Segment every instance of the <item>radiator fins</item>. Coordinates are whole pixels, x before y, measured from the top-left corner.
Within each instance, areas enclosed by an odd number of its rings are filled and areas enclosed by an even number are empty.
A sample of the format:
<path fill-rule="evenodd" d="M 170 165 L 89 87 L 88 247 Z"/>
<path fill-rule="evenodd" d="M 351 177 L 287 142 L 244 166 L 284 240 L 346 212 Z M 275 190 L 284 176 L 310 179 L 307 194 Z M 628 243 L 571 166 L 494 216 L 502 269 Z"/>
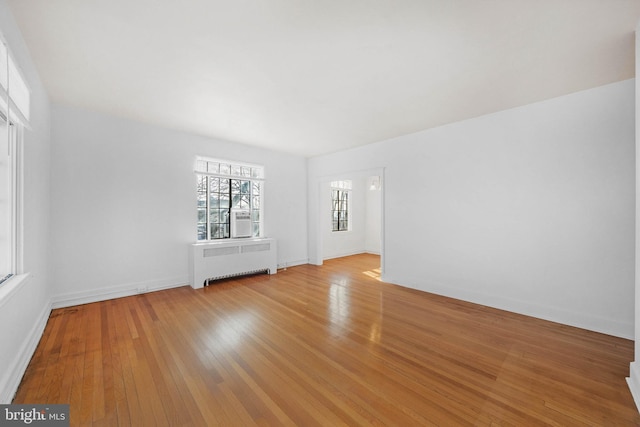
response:
<path fill-rule="evenodd" d="M 213 281 L 243 276 L 249 275 L 262 274 L 262 273 L 267 274 L 269 273 L 269 269 L 260 269 L 256 270 L 246 271 L 243 272 L 217 276 L 209 278 L 204 281 L 204 286 L 208 286 Z"/>

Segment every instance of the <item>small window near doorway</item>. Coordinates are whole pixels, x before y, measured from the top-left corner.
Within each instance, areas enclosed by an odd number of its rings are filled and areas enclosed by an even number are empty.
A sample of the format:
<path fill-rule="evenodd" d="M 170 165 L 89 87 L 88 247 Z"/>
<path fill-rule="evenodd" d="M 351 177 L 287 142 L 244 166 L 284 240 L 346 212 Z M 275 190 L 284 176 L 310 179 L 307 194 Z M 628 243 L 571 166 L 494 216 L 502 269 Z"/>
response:
<path fill-rule="evenodd" d="M 331 210 L 332 228 L 332 232 L 346 231 L 350 230 L 351 225 L 349 217 L 350 203 L 352 184 L 351 180 L 344 180 L 340 181 L 335 181 L 331 182 L 332 211 Z"/>

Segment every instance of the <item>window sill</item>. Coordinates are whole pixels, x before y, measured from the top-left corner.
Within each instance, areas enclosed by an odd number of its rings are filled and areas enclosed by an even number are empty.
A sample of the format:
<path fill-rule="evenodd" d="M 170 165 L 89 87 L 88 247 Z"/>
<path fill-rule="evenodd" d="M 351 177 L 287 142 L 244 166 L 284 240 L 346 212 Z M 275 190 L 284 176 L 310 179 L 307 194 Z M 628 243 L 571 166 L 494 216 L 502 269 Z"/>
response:
<path fill-rule="evenodd" d="M 31 276 L 29 273 L 25 273 L 11 277 L 0 285 L 0 307 L 1 307 L 10 301 L 11 297 L 27 282 Z"/>
<path fill-rule="evenodd" d="M 239 237 L 237 238 L 224 238 L 220 239 L 202 240 L 198 240 L 192 244 L 213 244 L 218 243 L 235 242 L 233 243 L 242 242 L 259 241 L 271 239 L 267 237 Z"/>

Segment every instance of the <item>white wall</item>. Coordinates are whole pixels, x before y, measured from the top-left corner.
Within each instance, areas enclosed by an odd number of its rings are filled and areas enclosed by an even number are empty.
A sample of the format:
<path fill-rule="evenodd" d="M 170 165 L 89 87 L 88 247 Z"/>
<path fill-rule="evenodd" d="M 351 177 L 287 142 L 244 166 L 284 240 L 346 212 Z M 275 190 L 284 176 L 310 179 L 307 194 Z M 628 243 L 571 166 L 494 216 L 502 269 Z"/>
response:
<path fill-rule="evenodd" d="M 365 225 L 366 229 L 365 236 L 365 252 L 381 255 L 381 244 L 382 204 L 382 187 L 371 189 L 372 178 L 375 178 L 377 183 L 381 184 L 381 177 L 378 175 L 367 177 L 367 184 L 365 188 L 366 200 L 366 212 Z"/>
<path fill-rule="evenodd" d="M 24 199 L 23 212 L 24 244 L 23 253 L 24 269 L 31 276 L 7 298 L 0 300 L 0 376 L 0 403 L 9 403 L 18 387 L 19 382 L 34 351 L 46 322 L 50 309 L 49 301 L 51 296 L 49 267 L 50 205 L 49 191 L 50 153 L 50 120 L 49 101 L 11 12 L 5 1 L 0 0 L 0 31 L 5 38 L 31 90 L 31 115 L 30 128 L 24 134 Z"/>
<path fill-rule="evenodd" d="M 629 80 L 473 119 L 335 154 L 309 159 L 310 259 L 318 261 L 316 195 L 318 178 L 376 167 L 385 167 L 384 200 L 384 280 L 407 286 L 628 338 L 633 337 L 634 323 L 634 80 Z"/>
<path fill-rule="evenodd" d="M 635 327 L 635 360 L 630 365 L 630 375 L 627 379 L 627 381 L 637 407 L 640 408 L 640 168 L 637 167 L 640 165 L 640 109 L 636 107 L 640 104 L 640 88 L 638 87 L 640 74 L 640 24 L 638 24 L 635 35 L 636 41 L 636 53 L 635 57 L 636 65 L 636 76 L 635 99 L 636 104 L 635 119 L 636 130 L 635 137 L 635 146 L 636 150 L 635 154 L 636 174 L 635 178 L 636 186 L 636 205 L 635 216 L 636 220 L 635 237 L 635 317 L 634 321 Z"/>
<path fill-rule="evenodd" d="M 306 159 L 165 129 L 75 108 L 54 105 L 52 111 L 53 154 L 52 159 L 52 225 L 53 229 L 52 256 L 56 306 L 128 294 L 140 288 L 151 290 L 185 284 L 188 280 L 188 246 L 196 240 L 196 194 L 194 162 L 197 155 L 265 165 L 266 181 L 264 207 L 266 236 L 278 239 L 278 263 L 290 265 L 307 262 L 306 217 Z"/>

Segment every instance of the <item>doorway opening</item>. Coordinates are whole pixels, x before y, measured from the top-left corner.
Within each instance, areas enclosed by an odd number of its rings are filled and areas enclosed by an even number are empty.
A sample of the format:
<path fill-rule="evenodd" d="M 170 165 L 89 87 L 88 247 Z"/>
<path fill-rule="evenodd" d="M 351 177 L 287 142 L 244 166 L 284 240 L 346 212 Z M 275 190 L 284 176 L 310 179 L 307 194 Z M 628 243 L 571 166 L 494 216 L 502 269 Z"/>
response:
<path fill-rule="evenodd" d="M 382 168 L 371 170 L 347 173 L 324 178 L 319 183 L 318 203 L 317 246 L 320 264 L 326 260 L 365 253 L 379 256 L 380 264 L 377 273 L 381 276 L 384 272 L 384 172 Z"/>

